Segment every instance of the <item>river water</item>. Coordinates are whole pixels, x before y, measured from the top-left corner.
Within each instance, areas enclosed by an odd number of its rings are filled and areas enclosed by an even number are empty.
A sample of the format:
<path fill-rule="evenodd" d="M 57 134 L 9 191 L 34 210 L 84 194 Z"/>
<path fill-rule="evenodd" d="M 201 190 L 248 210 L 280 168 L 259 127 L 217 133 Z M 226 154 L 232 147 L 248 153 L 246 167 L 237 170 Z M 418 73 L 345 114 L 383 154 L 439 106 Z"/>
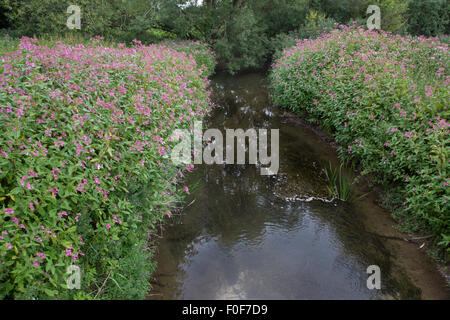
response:
<path fill-rule="evenodd" d="M 352 204 L 336 201 L 327 201 L 326 183 L 322 171 L 331 162 L 337 166 L 336 152 L 309 128 L 299 124 L 283 110 L 270 104 L 268 85 L 263 74 L 252 73 L 238 76 L 218 75 L 212 79 L 213 97 L 216 108 L 207 122 L 208 128 L 217 128 L 225 134 L 225 129 L 252 128 L 280 129 L 280 170 L 276 176 L 261 176 L 259 167 L 252 165 L 198 165 L 186 178 L 186 183 L 193 186 L 187 207 L 165 225 L 162 239 L 158 242 L 157 269 L 152 279 L 152 289 L 148 294 L 148 299 L 389 299 L 448 298 L 445 281 L 423 252 L 418 249 L 419 245 L 402 241 L 402 234 L 395 230 L 389 214 L 375 204 L 376 197 L 372 194 Z M 381 290 L 367 288 L 367 268 L 372 265 L 380 266 L 381 273 Z"/>

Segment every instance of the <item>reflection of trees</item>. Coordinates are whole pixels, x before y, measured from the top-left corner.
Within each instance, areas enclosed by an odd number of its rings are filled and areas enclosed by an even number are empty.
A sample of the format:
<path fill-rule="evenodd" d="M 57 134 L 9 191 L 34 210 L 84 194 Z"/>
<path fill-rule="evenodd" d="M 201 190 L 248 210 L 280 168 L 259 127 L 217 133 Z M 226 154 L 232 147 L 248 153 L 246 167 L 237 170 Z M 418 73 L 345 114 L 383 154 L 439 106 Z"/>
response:
<path fill-rule="evenodd" d="M 200 224 L 212 237 L 219 237 L 221 242 L 225 244 L 237 241 L 242 237 L 250 241 L 263 236 L 265 225 L 269 222 L 276 224 L 277 221 L 270 221 L 281 217 L 280 211 L 275 209 L 273 201 L 269 196 L 270 188 L 264 180 L 268 178 L 260 176 L 259 171 L 253 167 L 245 167 L 237 166 L 214 167 L 208 168 L 207 178 L 209 182 L 199 197 L 196 207 L 191 210 L 187 215 L 193 212 L 192 219 L 196 219 L 194 224 Z"/>
<path fill-rule="evenodd" d="M 205 166 L 196 170 L 195 177 L 203 179 L 204 183 L 196 192 L 196 202 L 184 212 L 183 225 L 174 228 L 189 229 L 190 238 L 183 238 L 183 242 L 190 242 L 201 235 L 207 234 L 208 237 L 216 237 L 225 245 L 244 239 L 251 241 L 262 237 L 267 223 L 275 224 L 279 223 L 289 227 L 298 224 L 298 221 L 276 221 L 282 219 L 284 211 L 277 210 L 273 199 L 270 195 L 270 185 L 274 183 L 271 178 L 261 176 L 258 169 L 253 166 L 236 165 L 222 166 Z M 177 242 L 184 232 L 173 232 Z M 299 215 L 293 215 L 291 219 L 299 219 Z M 290 216 L 286 214 L 284 218 Z"/>
<path fill-rule="evenodd" d="M 179 269 L 189 264 L 192 257 L 196 255 L 196 248 L 204 242 L 213 239 L 229 253 L 235 246 L 240 244 L 256 246 L 262 242 L 266 233 L 269 228 L 279 228 L 288 237 L 303 228 L 305 216 L 314 221 L 314 232 L 318 237 L 326 233 L 339 248 L 329 248 L 341 254 L 332 267 L 339 269 L 332 271 L 344 273 L 356 285 L 365 284 L 367 265 L 379 265 L 383 273 L 383 286 L 388 294 L 395 285 L 389 277 L 392 270 L 390 254 L 380 239 L 365 231 L 364 222 L 352 206 L 341 203 L 337 205 L 315 201 L 309 203 L 287 202 L 274 196 L 274 192 L 317 191 L 324 186 L 318 180 L 320 169 L 333 155 L 323 153 L 320 147 L 308 141 L 294 128 L 282 127 L 280 153 L 281 163 L 288 175 L 279 175 L 271 177 L 261 176 L 259 168 L 252 165 L 202 165 L 189 175 L 189 183 L 197 183 L 198 187 L 194 194 L 196 201 L 184 211 L 183 216 L 179 218 L 183 224 L 177 224 L 167 231 L 160 247 L 163 268 L 172 275 L 172 280 L 167 282 L 171 287 L 171 298 L 177 289 L 176 278 L 181 282 L 184 277 L 184 270 Z M 220 80 L 221 86 L 215 89 L 215 101 L 219 108 L 212 119 L 212 128 L 251 128 L 253 124 L 269 121 L 267 128 L 282 125 L 277 112 L 260 112 L 268 105 L 266 88 L 262 88 L 259 76 L 246 75 L 240 78 L 228 78 Z M 413 287 L 408 283 L 404 284 L 404 290 L 408 291 Z M 293 173 L 301 173 L 297 179 L 292 178 Z M 298 243 L 300 251 L 303 244 Z M 317 166 L 311 164 L 317 161 Z"/>
<path fill-rule="evenodd" d="M 404 274 L 394 269 L 391 253 L 386 247 L 380 237 L 368 232 L 365 227 L 362 218 L 351 204 L 341 203 L 337 206 L 330 209 L 330 205 L 319 202 L 315 202 L 311 205 L 315 206 L 316 217 L 325 223 L 332 229 L 337 239 L 342 245 L 342 257 L 339 261 L 343 264 L 348 263 L 349 257 L 354 257 L 360 265 L 364 266 L 364 270 L 370 265 L 378 265 L 382 271 L 382 288 L 384 294 L 395 295 L 396 292 L 404 299 L 420 298 L 420 289 L 416 288 Z M 373 206 L 368 200 L 366 206 Z M 365 274 L 363 279 L 368 279 Z"/>

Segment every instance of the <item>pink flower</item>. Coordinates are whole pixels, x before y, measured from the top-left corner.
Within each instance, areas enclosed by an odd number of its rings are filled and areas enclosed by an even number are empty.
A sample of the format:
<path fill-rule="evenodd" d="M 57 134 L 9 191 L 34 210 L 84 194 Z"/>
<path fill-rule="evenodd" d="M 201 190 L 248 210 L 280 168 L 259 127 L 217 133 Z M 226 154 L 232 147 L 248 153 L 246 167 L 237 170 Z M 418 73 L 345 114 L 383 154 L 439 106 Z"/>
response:
<path fill-rule="evenodd" d="M 184 189 L 187 194 L 190 194 L 189 189 L 186 185 L 184 188 Z"/>
<path fill-rule="evenodd" d="M 56 197 L 57 193 L 58 195 L 59 189 L 57 187 L 53 187 L 55 188 L 51 187 L 49 191 L 51 192 L 54 197 Z"/>
<path fill-rule="evenodd" d="M 108 229 L 108 231 L 111 227 L 111 225 L 109 224 L 107 224 L 106 229 Z"/>
<path fill-rule="evenodd" d="M 22 177 L 21 180 L 21 185 L 23 186 L 25 182 L 26 179 L 27 181 L 28 176 L 26 175 Z"/>
<path fill-rule="evenodd" d="M 14 210 L 10 208 L 6 208 L 5 210 L 5 214 L 14 214 Z"/>

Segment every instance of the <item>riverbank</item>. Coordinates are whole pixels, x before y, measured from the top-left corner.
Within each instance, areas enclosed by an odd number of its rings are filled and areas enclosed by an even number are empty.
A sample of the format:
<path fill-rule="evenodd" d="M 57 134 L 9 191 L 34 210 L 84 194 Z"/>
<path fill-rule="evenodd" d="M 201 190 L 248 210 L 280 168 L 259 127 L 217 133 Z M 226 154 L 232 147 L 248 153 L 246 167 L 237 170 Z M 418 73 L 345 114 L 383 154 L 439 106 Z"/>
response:
<path fill-rule="evenodd" d="M 149 288 L 148 278 L 156 266 L 147 241 L 148 233 L 177 207 L 188 191 L 176 183 L 186 169 L 172 165 L 167 156 L 174 144 L 169 138 L 175 129 L 190 128 L 196 120 L 201 120 L 210 110 L 208 79 L 215 62 L 214 54 L 205 46 L 197 42 L 185 42 L 181 44 L 144 46 L 137 40 L 130 49 L 121 44 L 106 46 L 99 37 L 83 44 L 67 45 L 59 41 L 49 46 L 40 45 L 38 40 L 24 37 L 16 49 L 0 55 L 0 227 L 0 298 L 13 299 L 142 299 Z"/>
<path fill-rule="evenodd" d="M 394 220 L 387 206 L 383 205 L 384 189 L 382 185 L 375 185 L 370 177 L 364 176 L 360 180 L 356 187 L 360 193 L 367 195 L 353 204 L 362 216 L 366 231 L 383 239 L 388 249 L 394 256 L 396 272 L 404 272 L 407 278 L 411 279 L 415 286 L 421 290 L 420 298 L 425 300 L 444 299 L 450 299 L 448 288 L 450 281 L 449 265 L 436 256 L 436 250 L 429 238 L 420 234 L 412 234 L 399 230 L 398 221 Z M 284 122 L 312 132 L 320 142 L 328 146 L 331 151 L 337 154 L 339 145 L 335 140 L 318 125 L 306 121 L 296 114 L 286 110 L 282 116 Z M 353 180 L 360 174 L 360 170 L 352 171 L 347 168 L 344 173 L 349 180 Z M 336 160 L 335 164 L 340 163 Z"/>
<path fill-rule="evenodd" d="M 306 117 L 308 121 L 318 124 L 333 136 L 339 144 L 338 150 L 341 156 L 361 167 L 363 171 L 384 187 L 386 204 L 407 229 L 427 236 L 432 234 L 433 244 L 439 247 L 441 259 L 448 264 L 450 215 L 447 167 L 448 129 L 446 100 L 448 102 L 448 46 L 435 39 L 414 38 L 394 36 L 381 32 L 364 31 L 360 28 L 344 27 L 318 39 L 298 41 L 297 45 L 284 51 L 283 55 L 274 64 L 271 80 L 273 86 L 272 95 L 274 102 Z"/>

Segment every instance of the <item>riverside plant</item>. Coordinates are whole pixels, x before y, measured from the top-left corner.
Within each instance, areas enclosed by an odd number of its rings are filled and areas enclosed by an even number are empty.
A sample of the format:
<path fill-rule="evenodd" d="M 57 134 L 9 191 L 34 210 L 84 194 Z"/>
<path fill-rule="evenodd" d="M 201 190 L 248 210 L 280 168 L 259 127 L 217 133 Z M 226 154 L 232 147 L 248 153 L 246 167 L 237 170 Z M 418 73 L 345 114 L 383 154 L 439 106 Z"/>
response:
<path fill-rule="evenodd" d="M 357 184 L 363 173 L 351 180 L 347 178 L 343 170 L 348 167 L 343 163 L 340 164 L 339 169 L 333 167 L 330 161 L 328 166 L 330 167 L 323 169 L 327 183 L 327 187 L 329 196 L 343 201 L 356 201 L 361 199 L 365 197 L 368 193 L 357 195 L 357 189 L 356 191 Z M 354 171 L 354 163 L 353 161 L 349 169 L 349 170 Z"/>
<path fill-rule="evenodd" d="M 327 180 L 327 188 L 330 196 L 334 197 L 340 200 L 345 201 L 349 200 L 351 193 L 351 185 L 344 175 L 342 170 L 343 168 L 343 164 L 340 165 L 339 169 L 334 169 L 329 162 L 329 168 L 323 169 Z"/>
<path fill-rule="evenodd" d="M 173 145 L 169 138 L 174 129 L 191 128 L 195 120 L 201 120 L 210 109 L 207 75 L 216 60 L 207 47 L 198 43 L 178 45 L 177 51 L 164 45 L 143 46 L 138 40 L 131 49 L 119 44 L 115 47 L 104 47 L 99 40 L 89 45 L 68 45 L 58 42 L 52 47 L 40 46 L 37 39 L 23 37 L 18 49 L 0 56 L 0 298 L 29 299 L 56 298 L 143 298 L 148 290 L 149 273 L 155 266 L 147 246 L 147 232 L 168 215 L 189 191 L 187 186 L 177 186 L 185 170 L 191 170 L 193 166 L 175 167 L 168 156 Z M 81 290 L 67 290 L 66 271 L 69 265 L 78 265 L 81 271 Z M 195 54 L 201 54 L 201 60 L 208 63 L 197 63 Z"/>
<path fill-rule="evenodd" d="M 449 64 L 449 46 L 436 38 L 404 37 L 381 31 L 369 31 L 361 27 L 338 26 L 339 28 L 316 39 L 297 40 L 295 46 L 285 49 L 280 58 L 274 62 L 271 77 L 273 103 L 307 115 L 310 120 L 321 125 L 332 134 L 340 145 L 339 153 L 352 160 L 359 161 L 365 171 L 371 172 L 374 179 L 395 193 L 398 206 L 393 208 L 396 215 L 406 221 L 413 230 L 420 229 L 435 235 L 436 243 L 449 253 L 450 220 L 448 162 L 449 138 L 448 108 L 450 75 Z"/>

